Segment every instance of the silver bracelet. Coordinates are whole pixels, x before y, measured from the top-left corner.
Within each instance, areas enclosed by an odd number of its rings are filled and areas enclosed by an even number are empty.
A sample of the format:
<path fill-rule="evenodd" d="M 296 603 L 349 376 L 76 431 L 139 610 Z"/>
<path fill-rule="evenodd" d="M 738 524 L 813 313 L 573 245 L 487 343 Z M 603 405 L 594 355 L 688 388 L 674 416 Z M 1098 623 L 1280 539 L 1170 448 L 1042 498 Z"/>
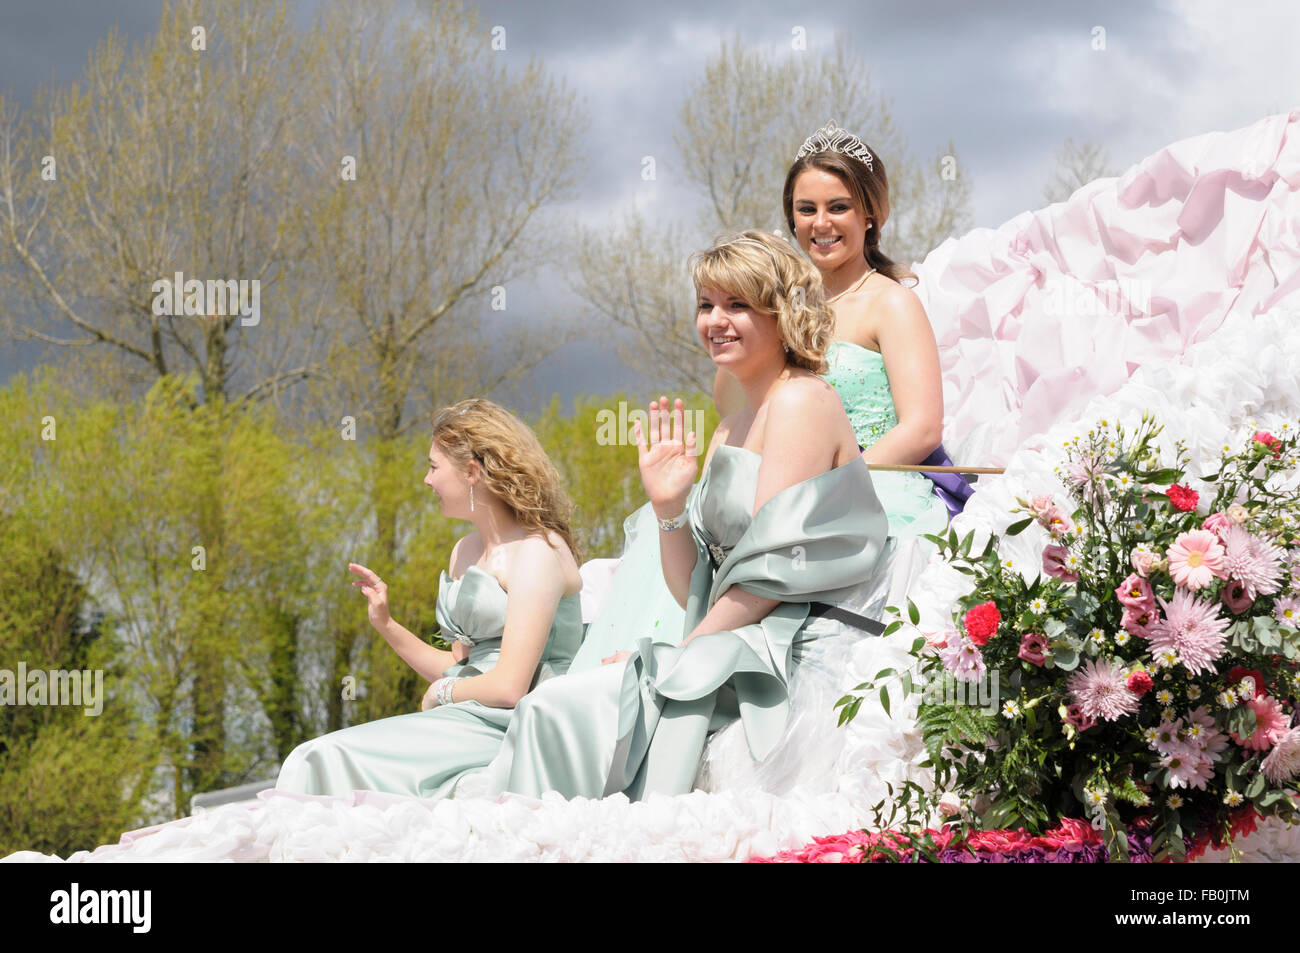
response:
<path fill-rule="evenodd" d="M 453 704 L 452 693 L 454 684 L 460 680 L 460 677 L 445 677 L 440 680 L 436 692 L 436 696 L 439 706 Z"/>
<path fill-rule="evenodd" d="M 681 514 L 671 519 L 658 519 L 658 524 L 661 531 L 668 532 L 676 530 L 685 526 L 688 521 L 687 512 L 685 509 Z"/>

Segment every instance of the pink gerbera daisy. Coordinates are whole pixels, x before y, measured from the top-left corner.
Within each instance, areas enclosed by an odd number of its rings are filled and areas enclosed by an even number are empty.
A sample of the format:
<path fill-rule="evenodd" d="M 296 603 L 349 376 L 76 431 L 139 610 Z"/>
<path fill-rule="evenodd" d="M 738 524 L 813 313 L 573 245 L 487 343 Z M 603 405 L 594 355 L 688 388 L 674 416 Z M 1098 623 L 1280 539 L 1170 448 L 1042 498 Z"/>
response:
<path fill-rule="evenodd" d="M 1137 713 L 1140 699 L 1127 687 L 1127 676 L 1123 665 L 1114 659 L 1103 658 L 1096 660 L 1089 659 L 1071 675 L 1068 681 L 1069 691 L 1085 716 L 1094 719 L 1113 721 L 1123 716 Z"/>
<path fill-rule="evenodd" d="M 1223 576 L 1240 583 L 1251 600 L 1260 595 L 1271 595 L 1277 592 L 1282 571 L 1282 550 L 1278 546 L 1252 534 L 1242 526 L 1234 525 L 1227 530 L 1224 542 Z"/>
<path fill-rule="evenodd" d="M 1261 764 L 1261 768 L 1265 776 L 1272 784 L 1279 785 L 1286 783 L 1300 774 L 1300 728 L 1292 728 L 1281 737 Z"/>
<path fill-rule="evenodd" d="M 1224 564 L 1224 548 L 1215 534 L 1205 530 L 1192 530 L 1180 534 L 1167 553 L 1170 573 L 1177 585 L 1193 589 L 1203 588 L 1211 584 L 1216 576 L 1222 576 Z"/>
<path fill-rule="evenodd" d="M 1220 615 L 1217 603 L 1198 599 L 1185 589 L 1179 587 L 1170 603 L 1159 597 L 1165 616 L 1152 627 L 1149 639 L 1153 653 L 1164 650 L 1174 650 L 1188 671 L 1198 674 L 1204 671 L 1214 672 L 1213 662 L 1223 653 L 1228 620 Z"/>
<path fill-rule="evenodd" d="M 1256 727 L 1252 734 L 1244 739 L 1236 733 L 1231 733 L 1232 740 L 1243 747 L 1258 750 L 1265 750 L 1278 743 L 1287 732 L 1290 720 L 1277 700 L 1267 695 L 1258 695 L 1246 703 L 1256 716 Z"/>

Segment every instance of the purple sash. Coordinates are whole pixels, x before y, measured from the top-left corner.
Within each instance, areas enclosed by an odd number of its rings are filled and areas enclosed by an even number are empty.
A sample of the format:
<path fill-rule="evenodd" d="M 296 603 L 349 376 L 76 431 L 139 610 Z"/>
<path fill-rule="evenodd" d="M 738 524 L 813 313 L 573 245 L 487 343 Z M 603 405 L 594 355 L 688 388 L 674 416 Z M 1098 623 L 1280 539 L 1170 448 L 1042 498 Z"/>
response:
<path fill-rule="evenodd" d="M 960 473 L 941 473 L 927 472 L 923 474 L 934 483 L 934 493 L 941 499 L 947 508 L 950 520 L 963 511 L 965 502 L 973 495 L 974 489 Z M 928 457 L 921 461 L 921 465 L 954 466 L 953 462 L 941 443 Z"/>

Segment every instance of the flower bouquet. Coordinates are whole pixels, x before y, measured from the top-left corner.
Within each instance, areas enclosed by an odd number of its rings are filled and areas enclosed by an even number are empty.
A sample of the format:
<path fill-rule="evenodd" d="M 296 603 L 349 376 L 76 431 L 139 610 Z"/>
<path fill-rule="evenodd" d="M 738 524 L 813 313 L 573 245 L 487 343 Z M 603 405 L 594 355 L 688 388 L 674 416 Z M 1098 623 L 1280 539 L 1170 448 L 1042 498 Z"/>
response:
<path fill-rule="evenodd" d="M 1300 761 L 1300 727 L 1294 727 L 1300 653 L 1300 497 L 1295 488 L 1295 426 L 1288 424 L 1224 448 L 1218 472 L 1188 480 L 1186 447 L 1177 443 L 1172 466 L 1161 466 L 1156 422 L 1146 415 L 1133 433 L 1105 421 L 1067 444 L 1058 473 L 1066 494 L 1022 499 L 1005 537 L 1037 533 L 1042 565 L 1027 573 L 1016 567 L 998 535 L 976 548 L 973 533 L 930 537 L 951 567 L 973 578 L 974 588 L 953 610 L 953 626 L 920 634 L 911 646 L 918 665 L 902 677 L 904 691 L 922 691 L 917 717 L 935 776 L 935 791 L 913 793 L 906 816 L 916 830 L 928 817 L 947 816 L 967 840 L 973 831 L 1015 828 L 1040 836 L 1067 819 L 1087 819 L 1112 859 L 1130 859 L 1129 833 L 1141 830 L 1143 859 L 1184 861 L 1190 846 L 1226 842 L 1261 816 L 1294 821 Z M 888 711 L 887 684 L 900 674 L 888 669 L 840 700 L 841 724 L 855 716 L 864 691 L 876 691 Z M 921 620 L 909 600 L 907 621 L 896 611 L 886 634 Z"/>

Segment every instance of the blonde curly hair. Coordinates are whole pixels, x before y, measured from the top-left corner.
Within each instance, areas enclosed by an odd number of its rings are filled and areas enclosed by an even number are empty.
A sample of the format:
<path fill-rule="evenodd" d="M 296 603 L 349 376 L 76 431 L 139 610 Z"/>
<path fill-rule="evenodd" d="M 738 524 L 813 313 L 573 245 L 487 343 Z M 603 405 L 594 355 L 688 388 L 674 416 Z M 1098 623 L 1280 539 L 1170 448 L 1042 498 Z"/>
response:
<path fill-rule="evenodd" d="M 748 230 L 716 240 L 713 246 L 692 256 L 690 267 L 697 294 L 703 289 L 712 288 L 735 295 L 756 309 L 775 317 L 783 342 L 788 346 L 787 363 L 822 375 L 828 368 L 826 351 L 833 337 L 835 317 L 826 301 L 820 272 L 785 240 L 760 230 Z"/>
<path fill-rule="evenodd" d="M 486 399 L 468 399 L 437 411 L 432 418 L 432 439 L 445 454 L 463 469 L 473 460 L 481 468 L 484 485 L 508 506 L 520 526 L 537 531 L 552 530 L 564 540 L 575 560 L 581 562 L 580 553 L 570 527 L 573 505 L 560 483 L 559 474 L 530 428 L 504 408 Z"/>

